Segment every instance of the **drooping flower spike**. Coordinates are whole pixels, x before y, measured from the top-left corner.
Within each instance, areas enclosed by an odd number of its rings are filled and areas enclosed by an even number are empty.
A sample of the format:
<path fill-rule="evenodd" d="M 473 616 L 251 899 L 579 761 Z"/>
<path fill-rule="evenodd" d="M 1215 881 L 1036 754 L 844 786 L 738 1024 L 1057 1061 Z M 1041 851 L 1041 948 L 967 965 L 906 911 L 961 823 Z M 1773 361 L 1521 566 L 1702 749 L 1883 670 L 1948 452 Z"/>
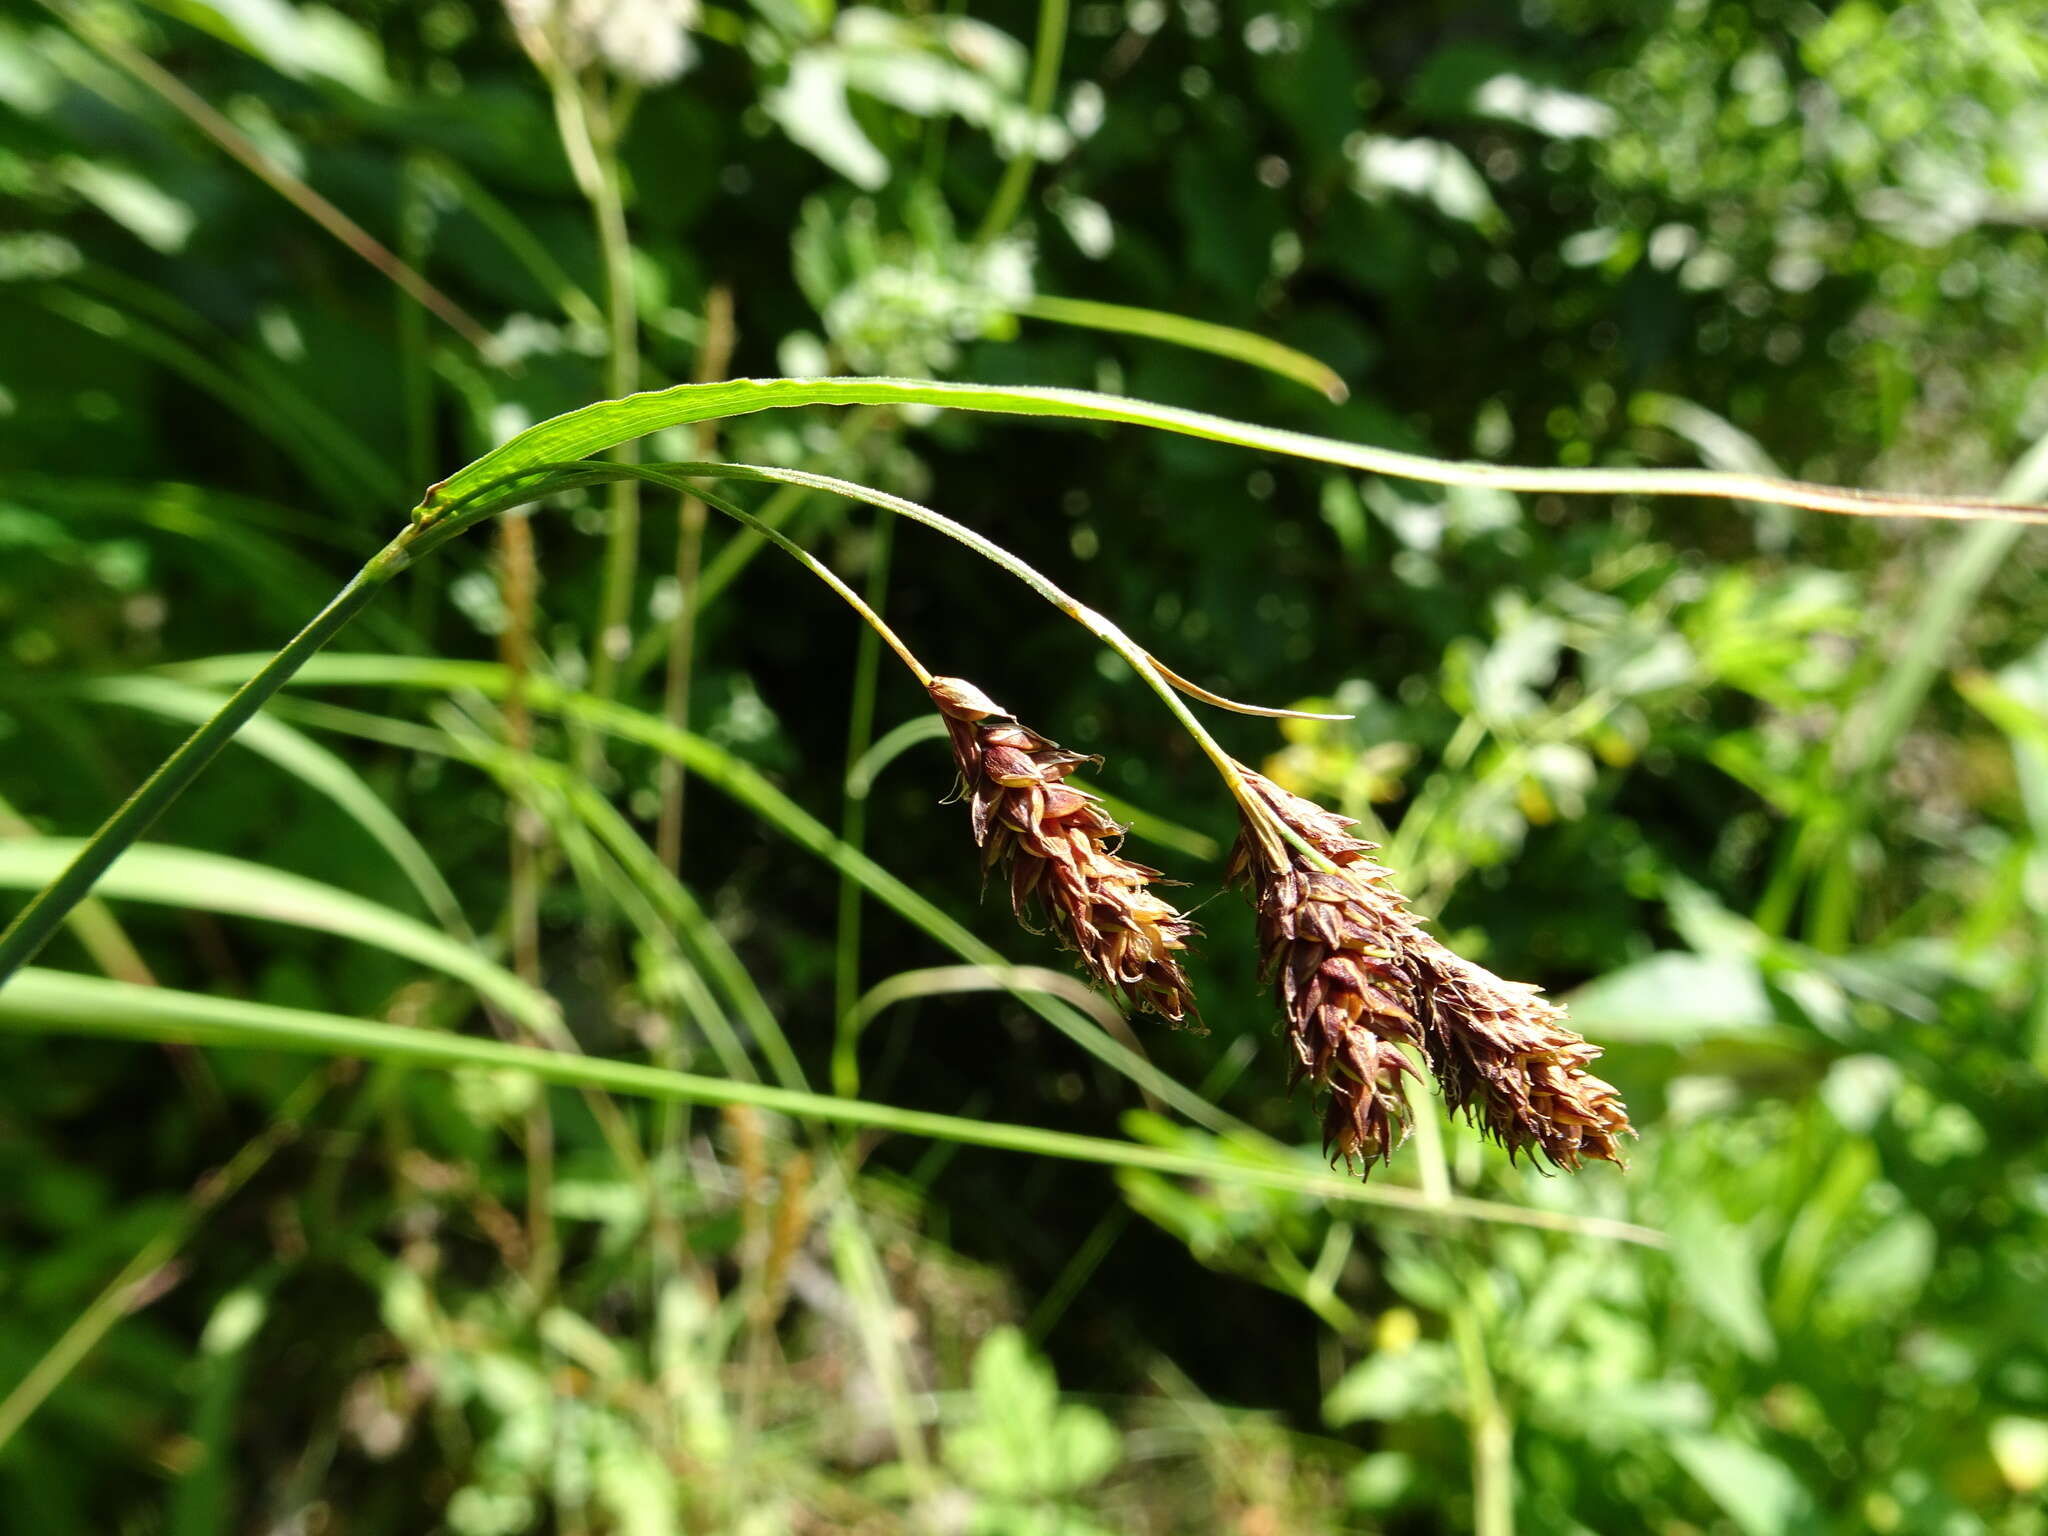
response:
<path fill-rule="evenodd" d="M 927 685 L 947 727 L 984 873 L 1003 872 L 1019 922 L 1033 929 L 1034 914 L 1041 918 L 1093 979 L 1126 1007 L 1152 1012 L 1178 1025 L 1197 1017 L 1191 989 L 1178 958 L 1196 929 L 1189 919 L 1154 891 L 1160 872 L 1123 858 L 1115 851 L 1124 829 L 1109 816 L 1098 797 L 1065 783 L 1079 764 L 1098 760 L 1071 752 L 1024 726 L 972 683 L 941 676 Z"/>
<path fill-rule="evenodd" d="M 1368 1173 L 1405 1139 L 1409 1111 L 1402 1077 L 1415 1071 L 1402 1048 L 1413 1049 L 1427 1062 L 1453 1112 L 1462 1111 L 1513 1155 L 1531 1151 L 1560 1168 L 1575 1169 L 1587 1158 L 1620 1163 L 1619 1138 L 1633 1133 L 1617 1090 L 1584 1069 L 1601 1053 L 1563 1023 L 1564 1011 L 1527 984 L 1507 982 L 1457 955 L 1423 929 L 1372 854 L 1376 846 L 1351 835 L 1352 822 L 1238 765 L 1245 786 L 1272 823 L 1248 813 L 1230 860 L 1230 883 L 1249 887 L 1257 914 L 1264 973 L 1274 984 L 1296 1059 L 1294 1074 L 1324 1094 L 1324 1147 L 1335 1157 L 1360 1160 Z M 1274 834 L 1276 826 L 1292 833 L 1300 845 Z"/>

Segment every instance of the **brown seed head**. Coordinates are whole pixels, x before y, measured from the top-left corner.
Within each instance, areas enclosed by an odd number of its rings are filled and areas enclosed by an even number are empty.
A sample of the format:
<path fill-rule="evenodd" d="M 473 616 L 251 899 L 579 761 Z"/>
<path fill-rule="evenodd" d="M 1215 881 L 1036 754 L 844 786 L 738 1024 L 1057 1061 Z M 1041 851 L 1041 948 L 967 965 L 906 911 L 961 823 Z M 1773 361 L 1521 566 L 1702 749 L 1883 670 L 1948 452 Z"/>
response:
<path fill-rule="evenodd" d="M 1241 770 L 1255 795 L 1338 868 L 1334 873 L 1319 868 L 1296 848 L 1275 845 L 1247 822 L 1232 852 L 1227 881 L 1249 888 L 1257 914 L 1263 976 L 1273 981 L 1296 1059 L 1291 1080 L 1309 1080 L 1323 1096 L 1324 1148 L 1334 1157 L 1359 1158 L 1368 1174 L 1375 1162 L 1387 1160 L 1406 1137 L 1409 1112 L 1402 1075 L 1415 1072 L 1400 1046 L 1425 1049 L 1422 980 L 1408 953 L 1404 904 L 1382 868 L 1368 856 L 1375 845 L 1348 836 L 1350 822 L 1297 797 L 1250 770 Z"/>
<path fill-rule="evenodd" d="M 1126 1007 L 1150 1011 L 1178 1025 L 1198 1016 L 1189 984 L 1176 957 L 1196 928 L 1151 888 L 1161 873 L 1120 857 L 1114 850 L 1124 831 L 1104 810 L 1098 797 L 1064 783 L 1079 764 L 1100 760 L 1072 753 L 1023 726 L 973 684 L 954 678 L 935 678 L 929 690 L 947 726 L 976 842 L 983 850 L 983 872 L 1006 871 L 1014 912 L 1028 929 L 1035 910 L 1091 976 Z"/>
<path fill-rule="evenodd" d="M 1504 980 L 1455 954 L 1428 934 L 1416 934 L 1417 961 L 1429 979 L 1431 1061 L 1450 1108 L 1463 1111 L 1514 1156 L 1530 1150 L 1561 1169 L 1576 1170 L 1585 1158 L 1623 1164 L 1618 1140 L 1634 1132 L 1617 1089 L 1585 1069 L 1602 1052 L 1565 1024 L 1565 1009 L 1544 999 L 1536 986 Z"/>
<path fill-rule="evenodd" d="M 1396 1046 L 1413 1046 L 1425 1056 L 1453 1111 L 1462 1111 L 1513 1155 L 1532 1150 L 1559 1168 L 1576 1169 L 1587 1158 L 1619 1162 L 1618 1140 L 1633 1131 L 1616 1089 L 1584 1070 L 1601 1052 L 1563 1024 L 1564 1011 L 1530 985 L 1505 981 L 1452 952 L 1421 928 L 1365 842 L 1349 835 L 1353 823 L 1242 768 L 1247 784 L 1277 818 L 1338 869 L 1333 873 L 1247 822 L 1232 853 L 1231 881 L 1252 886 L 1266 974 L 1273 976 L 1298 1061 L 1296 1072 L 1326 1091 L 1325 1150 L 1371 1164 L 1389 1157 L 1406 1122 L 1399 1072 L 1412 1069 Z"/>

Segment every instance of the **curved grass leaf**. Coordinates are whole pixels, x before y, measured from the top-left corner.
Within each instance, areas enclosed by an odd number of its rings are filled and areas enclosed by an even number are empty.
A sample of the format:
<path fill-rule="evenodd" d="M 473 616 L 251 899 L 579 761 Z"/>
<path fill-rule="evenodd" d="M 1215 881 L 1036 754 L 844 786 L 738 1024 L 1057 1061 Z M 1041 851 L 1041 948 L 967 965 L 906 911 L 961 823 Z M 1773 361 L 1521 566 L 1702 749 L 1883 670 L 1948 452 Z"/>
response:
<path fill-rule="evenodd" d="M 768 410 L 814 405 L 916 405 L 1011 415 L 1129 424 L 1424 483 L 1572 494 L 1671 494 L 1747 500 L 1848 514 L 2048 522 L 2048 508 L 1963 499 L 1932 499 L 1820 486 L 1733 471 L 1531 468 L 1440 459 L 1240 422 L 1192 410 L 1071 389 L 868 378 L 831 379 L 746 379 L 682 385 L 591 405 L 534 425 L 430 489 L 414 515 L 421 521 L 440 522 L 456 509 L 479 514 L 492 504 L 484 500 L 540 466 L 582 458 L 664 428 Z"/>
<path fill-rule="evenodd" d="M 545 1082 L 670 1102 L 750 1106 L 792 1117 L 1069 1160 L 1283 1190 L 1315 1198 L 1363 1204 L 1420 1217 L 1500 1222 L 1657 1246 L 1662 1235 L 1630 1224 L 1452 1197 L 1439 1199 L 1399 1185 L 1362 1183 L 1303 1165 L 1309 1154 L 1230 1141 L 1205 1154 L 706 1077 L 649 1066 L 159 988 L 140 987 L 33 967 L 22 970 L 0 996 L 0 1029 L 371 1059 L 396 1066 L 524 1071 Z"/>
<path fill-rule="evenodd" d="M 382 905 L 313 880 L 226 856 L 162 845 L 135 844 L 116 861 L 94 886 L 97 896 L 250 917 L 316 930 L 377 947 L 433 968 L 470 986 L 477 994 L 538 1034 L 557 1038 L 563 1031 L 553 1001 L 502 967 L 428 925 Z M 0 841 L 0 889 L 40 889 L 58 876 L 85 845 L 84 839 L 37 838 Z"/>

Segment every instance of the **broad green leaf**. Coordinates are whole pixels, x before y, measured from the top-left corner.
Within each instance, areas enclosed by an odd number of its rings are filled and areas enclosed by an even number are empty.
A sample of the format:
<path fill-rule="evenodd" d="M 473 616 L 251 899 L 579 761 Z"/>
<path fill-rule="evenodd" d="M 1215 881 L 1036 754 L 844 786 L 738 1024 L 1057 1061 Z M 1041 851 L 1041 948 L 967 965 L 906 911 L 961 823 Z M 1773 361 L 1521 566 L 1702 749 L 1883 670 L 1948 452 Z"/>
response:
<path fill-rule="evenodd" d="M 284 0 L 153 0 L 157 6 L 243 50 L 291 78 L 325 78 L 375 100 L 389 95 L 391 83 L 375 36 L 335 10 L 322 5 L 293 5 Z"/>
<path fill-rule="evenodd" d="M 1093 1408 L 1061 1404 L 1053 1369 L 1033 1354 L 1020 1329 L 1005 1326 L 990 1333 L 977 1353 L 972 1372 L 976 1419 L 947 1434 L 944 1456 L 964 1480 L 983 1492 L 1001 1498 L 1055 1497 L 1080 1491 L 1109 1473 L 1121 1457 L 1121 1440 L 1108 1420 Z"/>
<path fill-rule="evenodd" d="M 1906 1211 L 1890 1218 L 1878 1231 L 1842 1256 L 1829 1271 L 1823 1289 L 1823 1301 L 1857 1321 L 1910 1306 L 1921 1292 L 1934 1268 L 1938 1239 L 1934 1226 L 1918 1212 Z"/>
<path fill-rule="evenodd" d="M 1461 1399 L 1458 1366 L 1452 1347 L 1440 1340 L 1421 1340 L 1402 1350 L 1376 1350 L 1350 1369 L 1324 1399 L 1324 1416 L 1333 1427 L 1340 1427 L 1364 1420 L 1388 1421 L 1456 1410 Z"/>
<path fill-rule="evenodd" d="M 150 181 L 116 165 L 67 156 L 55 166 L 58 173 L 69 186 L 160 254 L 174 254 L 180 250 L 199 219 L 194 210 Z"/>
<path fill-rule="evenodd" d="M 1818 1527 L 1813 1498 L 1783 1462 L 1749 1445 L 1721 1436 L 1684 1436 L 1670 1442 L 1673 1455 L 1746 1536 L 1792 1536 Z"/>
<path fill-rule="evenodd" d="M 1753 1245 L 1744 1231 L 1722 1219 L 1707 1200 L 1696 1197 L 1668 1227 L 1674 1272 L 1696 1308 L 1753 1359 L 1768 1360 L 1776 1353 L 1776 1341 L 1768 1315 Z"/>
<path fill-rule="evenodd" d="M 387 950 L 455 977 L 526 1026 L 554 1037 L 562 1028 L 553 1001 L 468 946 L 402 913 L 331 886 L 263 866 L 214 854 L 160 845 L 138 844 L 129 848 L 97 883 L 96 894 L 110 900 L 129 900 L 245 916 L 323 931 Z M 84 839 L 37 838 L 0 841 L 0 889 L 38 890 L 56 877 L 86 844 Z"/>
<path fill-rule="evenodd" d="M 1634 1043 L 1684 1045 L 1712 1036 L 1766 1032 L 1776 1028 L 1776 1020 L 1756 962 L 1740 955 L 1700 955 L 1675 951 L 1657 954 L 1599 978 L 1572 993 L 1569 1000 L 1574 1026 L 1593 1037 Z"/>

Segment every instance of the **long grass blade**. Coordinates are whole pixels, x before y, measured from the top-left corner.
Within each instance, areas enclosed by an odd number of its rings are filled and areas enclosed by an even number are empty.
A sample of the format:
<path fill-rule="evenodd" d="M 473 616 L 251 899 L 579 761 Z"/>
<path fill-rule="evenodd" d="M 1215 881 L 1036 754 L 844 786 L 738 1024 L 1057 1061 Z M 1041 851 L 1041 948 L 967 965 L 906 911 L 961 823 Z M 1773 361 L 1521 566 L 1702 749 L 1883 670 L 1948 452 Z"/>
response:
<path fill-rule="evenodd" d="M 1901 644 L 1870 697 L 1844 724 L 1830 767 L 1841 783 L 1841 813 L 1814 894 L 1808 928 L 1810 941 L 1821 950 L 1836 951 L 1846 947 L 1852 931 L 1857 884 L 1854 848 L 1870 818 L 1880 774 L 1913 721 L 1943 665 L 1957 631 L 1987 585 L 2006 562 L 2023 530 L 2010 523 L 1986 523 L 1963 531 L 1952 540 L 1914 610 Z M 2042 439 L 2011 468 L 2001 487 L 2001 496 L 2024 500 L 2048 495 L 2048 437 Z"/>
<path fill-rule="evenodd" d="M 78 37 L 182 115 L 224 151 L 345 246 L 439 318 L 479 352 L 488 354 L 491 339 L 487 330 L 456 303 L 255 142 L 207 100 L 84 8 L 42 0 L 43 6 L 58 16 Z"/>
<path fill-rule="evenodd" d="M 316 930 L 376 947 L 425 965 L 465 983 L 480 996 L 538 1033 L 553 1038 L 562 1028 L 553 1001 L 468 946 L 403 913 L 338 888 L 269 867 L 217 854 L 140 842 L 128 848 L 100 878 L 94 890 L 99 897 L 243 916 Z M 81 838 L 22 838 L 0 841 L 0 889 L 39 889 L 65 869 L 85 845 Z"/>
<path fill-rule="evenodd" d="M 687 1074 L 640 1064 L 562 1053 L 474 1037 L 417 1030 L 309 1011 L 125 984 L 30 967 L 0 994 L 0 1029 L 362 1058 L 398 1066 L 523 1071 L 547 1083 L 592 1088 L 650 1099 L 713 1105 L 747 1105 L 797 1118 L 1120 1168 L 1136 1168 L 1374 1206 L 1405 1216 L 1495 1222 L 1661 1247 L 1661 1233 L 1629 1223 L 1462 1198 L 1434 1199 L 1418 1190 L 1385 1183 L 1365 1184 L 1303 1166 L 1303 1153 L 1231 1142 L 1210 1153 L 1198 1153 Z"/>
<path fill-rule="evenodd" d="M 1694 496 L 1755 501 L 1809 510 L 1858 515 L 2048 523 L 2048 506 L 1856 490 L 1739 472 L 1689 469 L 1541 468 L 1447 460 L 1245 423 L 1182 408 L 1070 389 L 867 378 L 749 379 L 682 385 L 596 404 L 538 423 L 430 489 L 415 517 L 437 523 L 470 501 L 543 464 L 579 459 L 666 427 L 768 410 L 817 405 L 918 405 L 1017 416 L 1060 418 L 1134 425 L 1416 482 L 1536 493 Z"/>

